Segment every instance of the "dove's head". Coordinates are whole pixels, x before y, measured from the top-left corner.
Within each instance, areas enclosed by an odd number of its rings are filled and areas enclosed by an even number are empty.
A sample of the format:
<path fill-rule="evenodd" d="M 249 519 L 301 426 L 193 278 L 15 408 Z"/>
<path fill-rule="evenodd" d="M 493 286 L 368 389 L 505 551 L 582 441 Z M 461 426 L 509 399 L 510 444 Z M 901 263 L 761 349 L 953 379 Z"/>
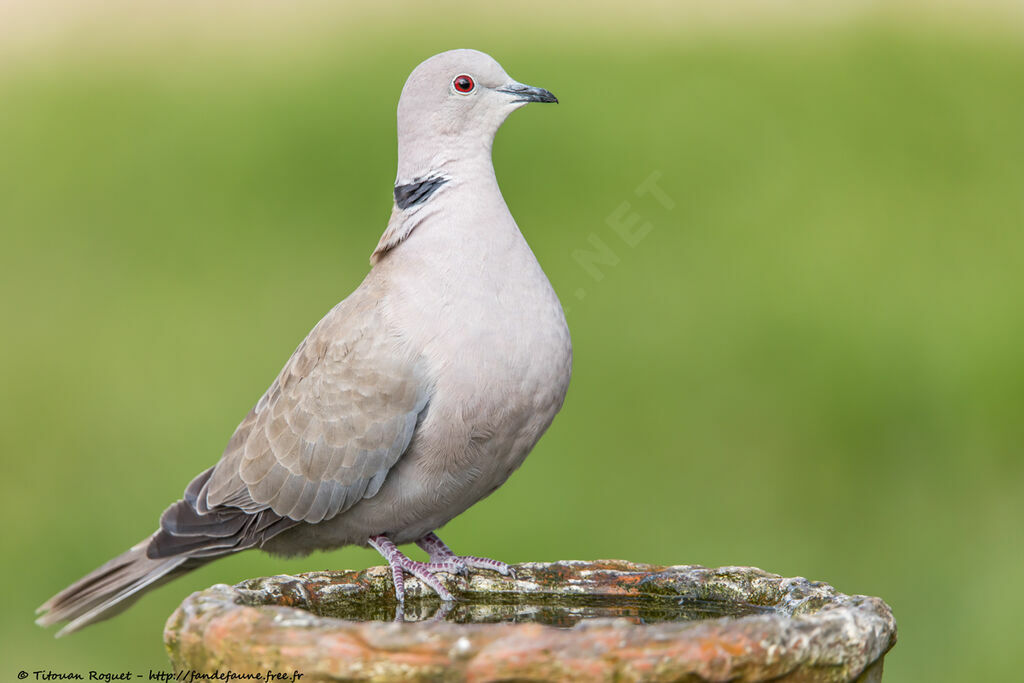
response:
<path fill-rule="evenodd" d="M 555 96 L 545 89 L 526 85 L 512 79 L 491 56 L 475 50 L 459 49 L 445 52 L 429 58 L 415 68 L 405 83 L 398 106 L 399 182 L 408 181 L 417 176 L 432 172 L 461 158 L 475 157 L 485 152 L 488 160 L 495 133 L 510 113 L 530 102 L 557 102 Z"/>

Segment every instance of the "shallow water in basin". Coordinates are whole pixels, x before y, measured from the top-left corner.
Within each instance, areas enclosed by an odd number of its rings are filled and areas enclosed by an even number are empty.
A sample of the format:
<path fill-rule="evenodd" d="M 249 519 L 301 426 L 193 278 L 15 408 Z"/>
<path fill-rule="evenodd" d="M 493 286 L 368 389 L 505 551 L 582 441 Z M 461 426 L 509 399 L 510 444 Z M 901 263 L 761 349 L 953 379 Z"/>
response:
<path fill-rule="evenodd" d="M 392 621 L 398 619 L 408 622 L 429 621 L 446 621 L 456 623 L 537 623 L 570 629 L 586 619 L 619 618 L 637 624 L 690 621 L 771 613 L 771 608 L 746 603 L 689 599 L 651 599 L 614 596 L 580 596 L 571 599 L 562 597 L 556 601 L 488 602 L 461 601 L 447 604 L 435 602 L 409 601 L 401 612 L 396 604 L 349 604 L 327 611 L 317 612 L 322 616 L 361 621 Z"/>

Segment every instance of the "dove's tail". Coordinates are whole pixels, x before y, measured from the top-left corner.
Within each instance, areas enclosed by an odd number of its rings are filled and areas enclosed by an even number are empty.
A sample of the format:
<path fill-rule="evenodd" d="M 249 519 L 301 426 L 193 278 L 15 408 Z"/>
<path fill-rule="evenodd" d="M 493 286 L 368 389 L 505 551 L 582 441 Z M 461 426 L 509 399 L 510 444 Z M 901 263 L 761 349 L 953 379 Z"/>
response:
<path fill-rule="evenodd" d="M 54 596 L 36 611 L 43 614 L 35 622 L 42 626 L 48 626 L 64 621 L 69 622 L 57 633 L 58 637 L 78 630 L 88 625 L 114 616 L 133 604 L 145 592 L 204 564 L 205 560 L 182 555 L 152 559 L 147 556 L 147 549 L 153 537 L 151 536 L 103 565 Z"/>
<path fill-rule="evenodd" d="M 229 506 L 207 507 L 202 492 L 214 469 L 210 468 L 195 478 L 186 490 L 184 499 L 175 502 L 163 512 L 158 531 L 57 594 L 39 608 L 37 623 L 42 626 L 68 622 L 56 635 L 61 636 L 116 615 L 131 605 L 146 592 L 219 557 L 261 545 L 267 539 L 296 525 L 298 521 L 278 515 L 269 509 L 247 512 L 243 509 Z"/>

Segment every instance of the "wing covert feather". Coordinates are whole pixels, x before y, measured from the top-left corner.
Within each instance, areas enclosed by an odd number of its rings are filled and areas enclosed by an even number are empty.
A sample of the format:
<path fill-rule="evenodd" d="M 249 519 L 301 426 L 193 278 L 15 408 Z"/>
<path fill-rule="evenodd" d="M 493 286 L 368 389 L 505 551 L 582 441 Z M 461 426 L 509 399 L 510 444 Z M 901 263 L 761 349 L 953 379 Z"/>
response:
<path fill-rule="evenodd" d="M 399 337 L 391 333 L 376 298 L 365 296 L 360 300 L 346 299 L 329 312 L 298 347 L 277 378 L 235 432 L 215 470 L 197 497 L 200 513 L 225 504 L 251 512 L 268 509 L 293 520 L 316 523 L 340 513 L 363 498 L 375 496 L 390 469 L 410 444 L 419 416 L 429 400 L 429 383 L 418 360 L 403 351 Z"/>

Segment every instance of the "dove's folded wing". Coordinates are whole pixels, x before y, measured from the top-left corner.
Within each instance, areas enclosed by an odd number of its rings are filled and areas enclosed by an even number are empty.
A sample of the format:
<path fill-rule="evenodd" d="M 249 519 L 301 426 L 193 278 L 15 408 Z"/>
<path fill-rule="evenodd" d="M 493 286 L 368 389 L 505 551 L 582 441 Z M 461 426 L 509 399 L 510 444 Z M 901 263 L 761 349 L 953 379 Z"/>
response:
<path fill-rule="evenodd" d="M 406 352 L 401 337 L 390 330 L 380 303 L 368 287 L 365 295 L 348 298 L 336 306 L 300 344 L 276 380 L 236 430 L 218 464 L 192 481 L 182 499 L 166 510 L 149 555 L 164 556 L 185 551 L 200 554 L 250 547 L 299 522 L 317 523 L 345 511 L 361 499 L 374 496 L 411 441 L 417 422 L 429 399 L 430 385 L 418 358 Z"/>

